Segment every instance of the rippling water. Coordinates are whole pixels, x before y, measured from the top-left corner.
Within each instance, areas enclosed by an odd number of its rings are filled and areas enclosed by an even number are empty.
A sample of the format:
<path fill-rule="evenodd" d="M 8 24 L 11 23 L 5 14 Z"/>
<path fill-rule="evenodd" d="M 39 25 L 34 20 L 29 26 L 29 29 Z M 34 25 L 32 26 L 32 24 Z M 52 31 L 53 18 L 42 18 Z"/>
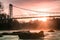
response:
<path fill-rule="evenodd" d="M 44 32 L 45 36 L 46 35 L 44 38 L 38 39 L 18 39 L 20 38 L 16 35 L 5 35 L 2 37 L 0 37 L 0 40 L 60 40 L 60 31 L 56 32 Z"/>

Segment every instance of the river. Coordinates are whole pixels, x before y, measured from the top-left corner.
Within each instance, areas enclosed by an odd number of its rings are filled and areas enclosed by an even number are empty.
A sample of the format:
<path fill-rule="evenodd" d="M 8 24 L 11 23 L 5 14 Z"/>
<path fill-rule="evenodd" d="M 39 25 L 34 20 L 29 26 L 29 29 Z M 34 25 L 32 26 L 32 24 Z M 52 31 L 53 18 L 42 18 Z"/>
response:
<path fill-rule="evenodd" d="M 18 35 L 5 35 L 2 37 L 0 37 L 0 40 L 60 40 L 60 31 L 55 31 L 57 32 L 44 32 L 45 36 L 44 38 L 36 39 L 19 39 Z"/>

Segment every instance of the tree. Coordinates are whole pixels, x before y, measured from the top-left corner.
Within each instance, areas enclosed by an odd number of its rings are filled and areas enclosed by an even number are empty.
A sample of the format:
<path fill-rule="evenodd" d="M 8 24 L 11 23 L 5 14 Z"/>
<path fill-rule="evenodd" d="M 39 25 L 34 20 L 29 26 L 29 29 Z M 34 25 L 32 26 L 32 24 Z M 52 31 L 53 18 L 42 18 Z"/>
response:
<path fill-rule="evenodd" d="M 9 15 L 5 14 L 0 14 L 0 30 L 10 30 L 14 29 L 14 25 L 16 28 L 16 24 L 18 27 L 17 23 L 18 25 L 19 23 L 17 20 L 9 19 Z"/>

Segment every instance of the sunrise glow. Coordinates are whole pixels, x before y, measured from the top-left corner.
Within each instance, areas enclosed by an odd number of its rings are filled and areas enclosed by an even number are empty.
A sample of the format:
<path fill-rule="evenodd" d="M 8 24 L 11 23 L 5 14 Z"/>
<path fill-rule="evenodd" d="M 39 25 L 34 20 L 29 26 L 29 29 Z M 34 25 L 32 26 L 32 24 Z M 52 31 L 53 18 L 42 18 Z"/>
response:
<path fill-rule="evenodd" d="M 31 33 L 39 33 L 41 31 L 39 30 L 30 30 Z"/>
<path fill-rule="evenodd" d="M 40 20 L 44 22 L 47 21 L 47 18 L 41 18 Z"/>
<path fill-rule="evenodd" d="M 33 18 L 32 21 L 37 20 L 41 21 L 46 22 L 48 18 L 44 17 L 45 18 Z"/>

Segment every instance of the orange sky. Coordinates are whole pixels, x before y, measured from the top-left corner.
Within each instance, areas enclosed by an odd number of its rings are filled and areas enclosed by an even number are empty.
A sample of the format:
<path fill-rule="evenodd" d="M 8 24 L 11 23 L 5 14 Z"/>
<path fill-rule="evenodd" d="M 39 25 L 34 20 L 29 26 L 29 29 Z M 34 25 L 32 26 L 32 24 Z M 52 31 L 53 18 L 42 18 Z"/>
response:
<path fill-rule="evenodd" d="M 51 12 L 56 11 L 60 11 L 60 1 L 56 1 L 44 0 L 10 0 L 10 4 L 11 3 L 17 6 L 18 7 L 29 9 L 39 11 L 48 12 L 53 11 Z M 12 13 L 18 13 L 13 15 L 17 15 L 22 16 L 20 15 L 24 16 L 36 16 L 34 15 L 32 14 L 37 14 L 36 17 L 38 15 L 42 15 L 39 13 L 28 11 L 15 8 L 14 7 L 14 12 Z M 43 15 L 47 15 L 49 14 L 41 14 Z M 15 10 L 16 10 L 16 11 L 15 12 Z"/>
<path fill-rule="evenodd" d="M 7 12 L 9 11 L 6 11 L 8 8 L 8 4 L 11 3 L 14 5 L 17 5 L 15 6 L 20 7 L 33 10 L 40 11 L 60 11 L 60 1 L 58 0 L 53 1 L 55 0 L 2 0 L 4 1 L 0 0 L 1 1 L 3 2 L 5 8 L 6 13 Z M 19 14 L 24 16 L 28 16 L 28 15 L 33 13 L 30 11 L 21 10 L 16 8 L 14 8 L 14 13 L 13 11 L 14 14 L 17 13 L 16 15 Z M 34 11 L 33 14 L 36 14 Z M 39 14 L 38 12 L 37 14 Z M 16 11 L 15 12 L 15 10 L 16 10 Z"/>
<path fill-rule="evenodd" d="M 9 6 L 8 4 L 11 3 L 16 6 L 19 7 L 29 9 L 39 11 L 48 12 L 52 11 L 50 12 L 56 11 L 60 11 L 60 1 L 58 0 L 2 0 L 4 1 L 0 0 L 1 1 L 3 2 L 5 8 L 4 8 L 6 13 L 8 14 L 9 12 L 8 8 L 9 9 L 8 5 Z M 24 10 L 16 8 L 14 8 L 13 11 L 13 16 L 16 17 L 25 16 L 25 17 L 28 16 L 42 16 L 40 15 L 48 16 L 52 14 L 42 14 L 34 12 Z M 35 14 L 36 15 L 34 15 L 34 14 Z M 17 15 L 18 16 L 16 16 L 16 15 Z"/>

